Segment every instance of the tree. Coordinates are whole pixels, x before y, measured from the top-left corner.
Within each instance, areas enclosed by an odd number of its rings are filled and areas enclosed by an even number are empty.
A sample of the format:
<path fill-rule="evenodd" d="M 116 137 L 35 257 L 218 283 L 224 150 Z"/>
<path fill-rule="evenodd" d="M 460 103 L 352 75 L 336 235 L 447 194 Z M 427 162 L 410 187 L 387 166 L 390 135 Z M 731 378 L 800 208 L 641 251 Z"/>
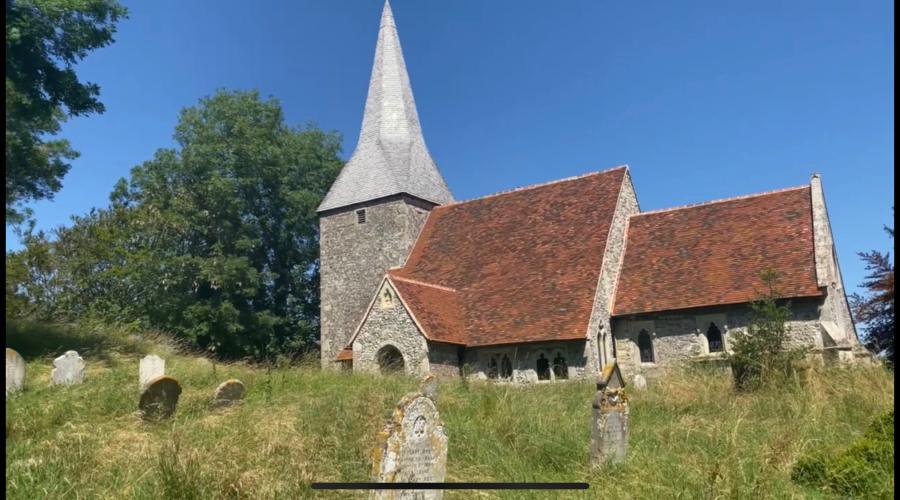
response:
<path fill-rule="evenodd" d="M 777 288 L 779 274 L 772 269 L 760 273 L 765 289 L 758 294 L 758 299 L 751 303 L 751 320 L 746 331 L 734 334 L 732 342 L 732 352 L 728 355 L 734 375 L 736 387 L 741 390 L 751 390 L 771 381 L 778 380 L 793 374 L 796 362 L 804 357 L 805 353 L 804 349 L 792 348 L 789 344 L 790 329 L 787 323 L 791 316 L 790 303 L 779 300 L 781 295 Z"/>
<path fill-rule="evenodd" d="M 864 324 L 864 341 L 867 347 L 882 355 L 892 364 L 894 360 L 894 266 L 889 253 L 883 253 L 876 251 L 858 253 L 866 265 L 866 269 L 869 273 L 865 278 L 862 287 L 867 290 L 866 295 L 852 294 L 851 302 L 856 320 Z M 885 226 L 884 229 L 893 240 L 894 234 L 893 228 Z"/>
<path fill-rule="evenodd" d="M 335 133 L 326 133 L 313 126 L 297 130 L 285 125 L 281 107 L 275 99 L 261 100 L 256 92 L 219 92 L 182 111 L 175 133 L 178 149 L 159 149 L 153 158 L 132 170 L 130 180 L 121 179 L 111 195 L 111 206 L 74 219 L 73 226 L 59 229 L 49 251 L 53 265 L 53 292 L 45 302 L 57 317 L 78 318 L 90 315 L 113 321 L 134 322 L 164 330 L 223 357 L 252 356 L 258 358 L 315 347 L 318 331 L 318 219 L 315 211 L 343 164 L 339 157 L 341 138 Z M 45 252 L 36 240 L 22 252 Z M 36 276 L 35 272 L 17 272 L 18 276 Z"/>
<path fill-rule="evenodd" d="M 65 117 L 104 112 L 104 105 L 98 100 L 99 88 L 96 84 L 79 82 L 73 67 L 91 51 L 112 43 L 116 22 L 127 16 L 127 11 L 114 0 L 6 0 L 6 223 L 20 223 L 28 214 L 20 208 L 24 202 L 52 197 L 61 187 L 61 180 L 70 168 L 68 161 L 79 156 L 66 140 L 46 140 L 45 136 L 58 134 Z"/>

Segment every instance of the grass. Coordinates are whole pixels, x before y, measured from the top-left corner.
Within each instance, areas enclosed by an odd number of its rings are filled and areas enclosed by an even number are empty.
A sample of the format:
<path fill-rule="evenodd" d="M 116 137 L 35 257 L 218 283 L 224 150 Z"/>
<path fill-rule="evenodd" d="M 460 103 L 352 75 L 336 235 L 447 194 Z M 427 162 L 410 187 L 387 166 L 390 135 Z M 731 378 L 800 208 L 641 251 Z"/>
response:
<path fill-rule="evenodd" d="M 241 363 L 220 364 L 151 339 L 113 330 L 7 325 L 7 346 L 18 349 L 28 361 L 25 391 L 7 399 L 7 495 L 12 498 L 366 498 L 365 494 L 312 491 L 312 481 L 369 481 L 373 441 L 399 398 L 418 384 L 406 377 L 376 377 L 318 370 L 316 361 L 268 369 Z M 582 381 L 522 388 L 447 380 L 439 387 L 438 404 L 449 440 L 447 481 L 587 481 L 592 487 L 586 492 L 448 492 L 444 498 L 594 498 L 611 495 L 626 498 L 670 498 L 827 497 L 831 493 L 791 482 L 791 469 L 800 458 L 820 450 L 846 447 L 863 436 L 873 417 L 893 409 L 893 375 L 881 368 L 830 369 L 827 376 L 812 377 L 805 385 L 770 389 L 748 394 L 735 394 L 728 380 L 713 371 L 696 370 L 676 373 L 641 392 L 631 392 L 630 450 L 625 464 L 591 471 L 588 462 L 593 385 Z M 167 358 L 167 373 L 179 379 L 184 389 L 174 418 L 160 423 L 144 423 L 137 414 L 138 357 L 152 351 Z M 88 366 L 84 384 L 66 388 L 49 386 L 52 357 L 78 347 Z M 233 376 L 249 387 L 243 405 L 215 410 L 210 403 L 215 386 Z M 865 496 L 889 498 L 893 495 L 893 476 L 872 487 Z"/>

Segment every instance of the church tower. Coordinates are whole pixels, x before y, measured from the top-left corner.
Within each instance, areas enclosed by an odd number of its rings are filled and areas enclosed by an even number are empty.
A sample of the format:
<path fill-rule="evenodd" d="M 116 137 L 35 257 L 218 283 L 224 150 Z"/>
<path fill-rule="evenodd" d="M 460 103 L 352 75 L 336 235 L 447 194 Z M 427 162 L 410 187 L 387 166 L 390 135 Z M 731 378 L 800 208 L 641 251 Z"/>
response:
<path fill-rule="evenodd" d="M 336 356 L 346 345 L 358 325 L 386 270 L 403 264 L 430 210 L 435 206 L 454 201 L 447 186 L 425 145 L 390 5 L 386 2 L 383 10 L 360 136 L 356 149 L 317 210 L 320 217 L 321 347 L 322 367 L 335 366 Z"/>

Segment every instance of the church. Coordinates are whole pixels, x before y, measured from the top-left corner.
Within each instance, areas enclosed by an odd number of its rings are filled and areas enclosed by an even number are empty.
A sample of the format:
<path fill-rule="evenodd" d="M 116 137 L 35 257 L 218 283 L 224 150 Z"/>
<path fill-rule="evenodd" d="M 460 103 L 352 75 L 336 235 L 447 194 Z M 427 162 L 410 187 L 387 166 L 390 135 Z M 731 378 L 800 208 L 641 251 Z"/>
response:
<path fill-rule="evenodd" d="M 321 351 L 322 366 L 372 372 L 402 371 L 414 375 L 465 376 L 521 383 L 534 383 L 597 376 L 605 365 L 615 358 L 628 380 L 639 373 L 650 377 L 682 362 L 718 358 L 729 349 L 732 336 L 748 326 L 751 303 L 763 288 L 762 272 L 778 271 L 777 290 L 791 304 L 791 343 L 809 348 L 826 361 L 850 361 L 864 355 L 853 323 L 835 251 L 821 180 L 816 174 L 802 186 L 660 210 L 642 212 L 627 165 L 465 201 L 455 200 L 426 147 L 390 4 L 384 4 L 359 141 L 356 149 L 317 210 L 320 217 Z"/>

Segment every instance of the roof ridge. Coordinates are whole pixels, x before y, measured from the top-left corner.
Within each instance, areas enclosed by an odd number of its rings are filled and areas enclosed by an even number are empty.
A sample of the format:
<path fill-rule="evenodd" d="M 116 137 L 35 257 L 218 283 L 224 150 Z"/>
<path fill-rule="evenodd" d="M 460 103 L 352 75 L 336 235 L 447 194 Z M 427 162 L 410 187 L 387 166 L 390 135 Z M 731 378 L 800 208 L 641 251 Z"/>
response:
<path fill-rule="evenodd" d="M 608 173 L 622 169 L 628 169 L 628 165 L 624 164 L 618 166 L 600 171 L 596 171 L 546 182 L 528 185 L 501 191 L 479 197 L 463 200 L 458 200 L 435 207 L 434 210 L 463 204 L 467 203 L 515 193 L 547 186 L 555 184 L 577 180 L 584 178 Z"/>
<path fill-rule="evenodd" d="M 630 217 L 662 213 L 686 209 L 737 200 L 764 196 L 802 189 L 807 189 L 810 187 L 807 183 L 806 185 L 797 186 L 744 195 L 717 199 L 672 207 L 647 211 L 633 214 Z"/>
<path fill-rule="evenodd" d="M 394 279 L 420 285 L 453 292 L 457 292 L 457 290 L 453 288 L 425 282 L 409 278 L 402 277 L 389 272 L 388 275 L 390 279 Z"/>

